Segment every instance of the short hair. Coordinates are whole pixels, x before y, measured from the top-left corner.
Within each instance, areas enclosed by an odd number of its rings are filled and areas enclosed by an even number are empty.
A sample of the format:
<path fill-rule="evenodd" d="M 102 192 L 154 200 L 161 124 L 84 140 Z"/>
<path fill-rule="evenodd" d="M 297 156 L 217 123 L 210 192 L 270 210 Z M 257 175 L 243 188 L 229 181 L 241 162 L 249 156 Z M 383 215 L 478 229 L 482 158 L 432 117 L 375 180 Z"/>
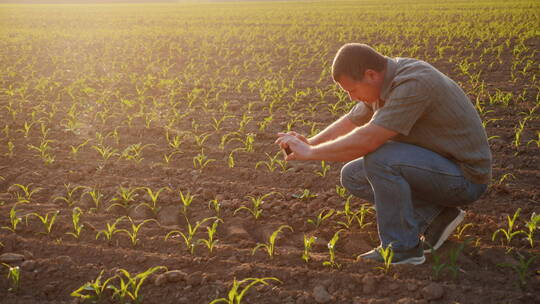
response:
<path fill-rule="evenodd" d="M 339 49 L 334 58 L 332 66 L 332 77 L 336 83 L 341 76 L 347 76 L 356 81 L 361 81 L 367 68 L 380 72 L 384 70 L 387 62 L 386 57 L 379 53 L 368 45 L 359 43 L 347 43 Z"/>

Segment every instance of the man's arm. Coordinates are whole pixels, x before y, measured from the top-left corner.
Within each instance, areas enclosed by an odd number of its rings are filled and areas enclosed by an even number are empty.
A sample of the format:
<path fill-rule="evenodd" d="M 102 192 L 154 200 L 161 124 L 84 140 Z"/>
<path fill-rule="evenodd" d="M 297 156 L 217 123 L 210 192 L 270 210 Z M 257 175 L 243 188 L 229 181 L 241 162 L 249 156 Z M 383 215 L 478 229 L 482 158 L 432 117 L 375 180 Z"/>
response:
<path fill-rule="evenodd" d="M 355 124 L 345 115 L 340 118 L 332 123 L 323 130 L 313 137 L 308 139 L 308 143 L 311 145 L 316 145 L 335 139 L 348 133 L 358 126 Z"/>
<path fill-rule="evenodd" d="M 337 161 L 349 161 L 363 156 L 375 150 L 380 146 L 393 137 L 398 134 L 397 132 L 384 128 L 370 122 L 366 126 L 359 127 L 347 134 L 338 138 L 315 146 L 311 146 L 293 136 L 285 136 L 278 141 L 281 146 L 289 146 L 293 152 L 287 156 L 286 160 L 314 160 Z"/>

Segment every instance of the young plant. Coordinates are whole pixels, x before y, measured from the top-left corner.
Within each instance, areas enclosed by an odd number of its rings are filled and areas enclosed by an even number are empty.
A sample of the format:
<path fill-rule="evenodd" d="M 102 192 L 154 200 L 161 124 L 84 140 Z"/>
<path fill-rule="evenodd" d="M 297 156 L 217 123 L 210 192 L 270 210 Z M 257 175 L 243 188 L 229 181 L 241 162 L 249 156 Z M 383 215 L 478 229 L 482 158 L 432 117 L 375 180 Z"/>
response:
<path fill-rule="evenodd" d="M 8 289 L 11 291 L 17 292 L 19 288 L 20 284 L 20 267 L 18 266 L 12 266 L 8 264 L 4 263 L 1 264 L 5 266 L 9 269 L 8 270 L 7 279 L 10 280 L 12 287 Z"/>
<path fill-rule="evenodd" d="M 138 237 L 138 233 L 140 229 L 145 223 L 152 222 L 152 221 L 158 223 L 155 219 L 148 219 L 144 220 L 137 225 L 134 222 L 131 217 L 128 217 L 131 223 L 131 231 L 125 230 L 127 229 L 120 229 L 115 232 L 117 232 L 121 233 L 122 232 L 128 235 L 129 238 L 133 246 L 136 246 L 139 240 Z"/>
<path fill-rule="evenodd" d="M 111 241 L 114 234 L 120 232 L 121 230 L 116 228 L 117 225 L 122 221 L 123 221 L 126 216 L 122 216 L 118 218 L 112 223 L 112 224 L 108 222 L 105 229 L 99 231 L 96 235 L 96 241 L 102 235 L 104 236 L 106 240 L 110 242 Z"/>
<path fill-rule="evenodd" d="M 72 218 L 73 232 L 66 232 L 66 234 L 71 235 L 77 239 L 79 239 L 81 233 L 83 228 L 84 228 L 84 225 L 80 223 L 80 217 L 82 213 L 82 210 L 78 207 L 74 207 L 72 213 Z"/>
<path fill-rule="evenodd" d="M 132 160 L 139 164 L 144 158 L 142 157 L 142 153 L 144 149 L 150 146 L 157 146 L 154 144 L 149 144 L 143 145 L 140 143 L 136 143 L 138 144 L 133 144 L 129 146 L 122 152 L 121 157 L 127 160 Z"/>
<path fill-rule="evenodd" d="M 117 196 L 113 197 L 111 201 L 116 203 L 111 204 L 107 209 L 108 210 L 115 206 L 118 206 L 127 209 L 130 207 L 131 202 L 135 202 L 135 198 L 139 195 L 135 192 L 139 190 L 142 189 L 138 187 L 130 188 L 125 188 L 121 185 L 117 192 Z"/>
<path fill-rule="evenodd" d="M 359 225 L 359 229 L 363 229 L 372 223 L 368 223 L 370 222 L 365 223 L 365 218 L 367 214 L 372 213 L 373 213 L 374 208 L 373 206 L 369 206 L 369 204 L 362 204 L 357 212 L 355 217 Z"/>
<path fill-rule="evenodd" d="M 325 177 L 326 175 L 326 174 L 330 168 L 330 166 L 326 164 L 324 160 L 322 161 L 321 162 L 321 167 L 320 171 L 314 171 L 316 174 L 322 177 Z"/>
<path fill-rule="evenodd" d="M 460 243 L 457 247 L 452 249 L 449 254 L 449 261 L 446 266 L 446 268 L 450 270 L 454 279 L 456 278 L 459 271 L 459 267 L 457 264 L 457 260 L 459 256 L 463 250 L 467 242 L 467 241 Z"/>
<path fill-rule="evenodd" d="M 217 198 L 212 199 L 214 200 L 209 201 L 208 206 L 211 209 L 213 209 L 216 215 L 216 217 L 219 217 L 220 215 L 221 205 L 217 199 Z"/>
<path fill-rule="evenodd" d="M 310 258 L 310 252 L 313 244 L 316 240 L 316 237 L 314 236 L 307 237 L 304 233 L 303 239 L 304 247 L 302 258 L 307 264 L 309 262 Z"/>
<path fill-rule="evenodd" d="M 383 266 L 380 266 L 375 268 L 380 269 L 387 273 L 389 269 L 392 264 L 392 262 L 394 254 L 391 244 L 389 244 L 386 248 L 380 247 L 379 252 L 383 259 Z"/>
<path fill-rule="evenodd" d="M 291 226 L 287 225 L 281 225 L 281 226 L 271 234 L 268 240 L 268 243 L 258 243 L 254 248 L 252 251 L 252 255 L 256 254 L 255 253 L 259 248 L 263 248 L 267 252 L 271 259 L 272 258 L 274 257 L 275 249 L 275 243 L 279 234 L 280 233 L 285 229 L 289 229 L 292 233 L 293 229 Z"/>
<path fill-rule="evenodd" d="M 119 156 L 118 150 L 113 148 L 109 146 L 97 146 L 95 145 L 91 147 L 94 148 L 99 154 L 102 158 L 103 163 L 105 164 L 111 157 L 115 156 Z"/>
<path fill-rule="evenodd" d="M 518 286 L 522 288 L 526 286 L 527 282 L 527 278 L 530 271 L 530 266 L 535 259 L 538 258 L 538 255 L 534 255 L 529 258 L 530 259 L 525 259 L 525 257 L 521 255 L 519 255 L 519 264 L 507 264 L 509 263 L 498 264 L 498 266 L 507 267 L 513 268 L 518 275 L 519 282 L 518 280 Z"/>
<path fill-rule="evenodd" d="M 30 216 L 34 216 L 38 218 L 42 223 L 44 225 L 45 231 L 46 232 L 39 232 L 48 235 L 51 233 L 52 228 L 54 224 L 59 211 L 58 210 L 53 212 L 48 213 L 43 216 L 37 213 L 31 213 L 27 215 L 27 219 Z M 52 214 L 51 218 L 48 216 Z"/>
<path fill-rule="evenodd" d="M 215 246 L 218 241 L 217 239 L 214 239 L 215 234 L 217 231 L 217 227 L 219 223 L 224 221 L 218 218 L 212 223 L 212 226 L 207 227 L 206 226 L 208 239 L 199 239 L 198 242 L 204 244 L 208 249 L 211 255 Z"/>
<path fill-rule="evenodd" d="M 528 231 L 526 232 L 527 238 L 531 246 L 531 248 L 534 248 L 534 235 L 536 231 L 540 225 L 540 214 L 537 215 L 534 211 L 531 215 L 530 220 L 525 223 L 526 228 L 527 226 Z"/>
<path fill-rule="evenodd" d="M 143 303 L 143 296 L 140 295 L 140 291 L 143 283 L 150 275 L 159 270 L 163 270 L 167 271 L 167 267 L 163 266 L 157 266 L 148 269 L 145 271 L 132 276 L 127 270 L 123 269 L 119 269 L 120 275 L 116 276 L 120 282 L 118 287 L 110 283 L 109 288 L 113 290 L 113 298 L 118 297 L 118 298 L 122 304 L 129 303 L 127 300 L 132 300 L 135 304 Z"/>
<path fill-rule="evenodd" d="M 339 229 L 341 230 L 336 231 L 333 236 L 332 239 L 328 242 L 327 246 L 329 250 L 329 260 L 323 262 L 323 266 L 328 266 L 334 268 L 334 267 L 338 269 L 341 268 L 341 264 L 337 263 L 335 260 L 335 250 L 336 244 L 339 239 L 339 233 L 344 230 L 343 229 Z"/>
<path fill-rule="evenodd" d="M 17 215 L 17 210 L 15 209 L 17 205 L 17 203 L 15 203 L 10 210 L 10 216 L 9 214 L 10 221 L 10 225 L 12 226 L 3 226 L 2 229 L 6 229 L 10 231 L 15 233 L 17 228 L 18 224 L 22 222 L 22 218 Z"/>
<path fill-rule="evenodd" d="M 263 278 L 247 278 L 240 281 L 236 281 L 236 279 L 233 279 L 233 287 L 229 290 L 227 298 L 222 298 L 216 299 L 209 303 L 210 304 L 226 303 L 227 304 L 241 304 L 242 299 L 250 288 L 258 284 L 269 285 L 268 281 L 272 280 L 277 282 L 282 283 L 280 280 L 274 277 L 267 277 Z M 246 285 L 242 287 L 243 284 L 247 284 Z"/>
<path fill-rule="evenodd" d="M 458 240 L 461 240 L 463 234 L 465 230 L 473 226 L 473 224 L 472 223 L 469 223 L 460 225 L 456 228 L 456 232 L 455 235 Z"/>
<path fill-rule="evenodd" d="M 333 209 L 324 209 L 313 219 L 308 219 L 307 222 L 315 226 L 315 228 L 319 228 L 324 221 L 332 216 L 335 212 L 335 210 Z"/>
<path fill-rule="evenodd" d="M 442 270 L 444 270 L 447 266 L 447 264 L 442 262 L 441 259 L 441 257 L 431 245 L 430 243 L 431 253 L 431 254 L 433 258 L 433 264 L 431 267 L 434 273 L 434 280 L 438 280 L 440 274 Z"/>
<path fill-rule="evenodd" d="M 246 206 L 242 206 L 236 209 L 233 213 L 234 216 L 238 211 L 245 210 L 246 210 L 252 214 L 257 221 L 262 214 L 263 210 L 261 207 L 264 202 L 264 199 L 271 195 L 277 193 L 275 192 L 271 192 L 264 195 L 257 197 L 252 196 L 248 195 L 247 197 L 251 200 L 252 207 L 250 208 Z"/>
<path fill-rule="evenodd" d="M 271 172 L 274 172 L 278 166 L 280 167 L 282 172 L 285 172 L 287 169 L 287 162 L 284 160 L 280 159 L 281 153 L 279 150 L 274 156 L 269 155 L 271 154 L 265 153 L 267 155 L 268 159 L 267 161 L 260 161 L 256 163 L 255 168 L 256 169 L 261 165 L 265 165 L 267 169 Z"/>
<path fill-rule="evenodd" d="M 180 235 L 183 239 L 186 246 L 187 251 L 192 255 L 194 255 L 194 252 L 196 243 L 194 239 L 193 239 L 197 231 L 201 225 L 207 221 L 212 220 L 216 220 L 217 218 L 216 217 L 212 217 L 204 218 L 203 220 L 199 221 L 196 222 L 195 226 L 192 226 L 189 221 L 187 217 L 185 217 L 187 223 L 187 227 L 188 229 L 187 234 L 177 230 L 170 231 L 165 237 L 165 241 L 166 240 L 170 237 L 175 234 Z"/>
<path fill-rule="evenodd" d="M 145 190 L 150 198 L 150 202 L 144 202 L 138 205 L 139 206 L 145 206 L 148 208 L 156 215 L 160 208 L 161 207 L 157 206 L 157 201 L 161 192 L 166 191 L 164 190 L 170 191 L 172 190 L 168 187 L 163 187 L 159 189 L 155 192 L 150 188 L 148 187 L 143 187 L 145 188 L 140 188 Z"/>
<path fill-rule="evenodd" d="M 302 193 L 298 194 L 293 194 L 292 197 L 295 198 L 303 200 L 309 200 L 318 196 L 317 194 L 311 193 L 309 189 L 304 189 L 303 188 Z"/>
<path fill-rule="evenodd" d="M 88 138 L 87 140 L 80 144 L 76 146 L 70 145 L 72 158 L 73 160 L 77 160 L 77 156 L 80 149 L 87 145 L 90 140 Z"/>
<path fill-rule="evenodd" d="M 179 193 L 182 204 L 183 209 L 183 214 L 186 215 L 187 215 L 188 211 L 188 209 L 192 203 L 195 196 L 190 194 L 190 193 L 189 189 L 185 195 L 181 190 Z"/>
<path fill-rule="evenodd" d="M 15 192 L 17 199 L 17 203 L 29 203 L 31 200 L 33 195 L 38 192 L 42 190 L 42 188 L 36 188 L 31 190 L 30 187 L 33 184 L 31 183 L 27 185 L 26 186 L 21 184 L 14 184 L 8 188 L 8 192 L 9 191 Z M 17 189 L 15 188 L 19 188 L 19 190 L 22 190 L 22 194 L 20 191 L 16 191 Z"/>
<path fill-rule="evenodd" d="M 522 234 L 526 234 L 526 232 L 521 230 L 515 231 L 514 230 L 514 226 L 515 222 L 518 217 L 521 210 L 521 208 L 518 208 L 511 219 L 510 216 L 507 216 L 507 220 L 508 224 L 507 225 L 508 229 L 501 228 L 497 229 L 492 235 L 492 241 L 496 241 L 495 240 L 498 234 L 502 232 L 504 236 L 506 241 L 506 245 L 509 246 L 512 239 L 517 235 Z"/>
<path fill-rule="evenodd" d="M 336 194 L 343 199 L 346 199 L 346 195 L 347 191 L 346 188 L 338 185 L 336 185 L 335 188 Z"/>
<path fill-rule="evenodd" d="M 210 159 L 205 155 L 203 150 L 201 150 L 201 151 L 197 156 L 193 157 L 193 164 L 195 169 L 199 169 L 201 171 L 209 165 L 210 163 L 215 161 L 215 159 Z"/>
<path fill-rule="evenodd" d="M 116 278 L 116 276 L 111 277 L 106 280 L 102 281 L 102 276 L 104 271 L 102 270 L 98 276 L 94 281 L 88 282 L 84 284 L 70 294 L 73 297 L 77 297 L 83 300 L 89 300 L 93 302 L 101 302 L 103 299 L 104 291 L 111 288 L 109 284 L 112 280 Z"/>
<path fill-rule="evenodd" d="M 83 186 L 77 185 L 79 186 L 72 187 L 70 183 L 66 184 L 63 185 L 66 189 L 66 196 L 61 196 L 55 197 L 53 201 L 55 201 L 60 200 L 65 202 L 69 206 L 67 207 L 72 207 L 76 202 L 74 196 L 74 195 L 76 191 L 81 189 L 85 189 L 85 187 Z"/>
<path fill-rule="evenodd" d="M 91 199 L 94 204 L 95 208 L 93 209 L 97 210 L 100 208 L 102 201 L 103 195 L 97 187 L 92 188 L 86 187 L 86 191 L 83 193 L 81 197 L 82 197 L 86 195 L 90 196 Z"/>

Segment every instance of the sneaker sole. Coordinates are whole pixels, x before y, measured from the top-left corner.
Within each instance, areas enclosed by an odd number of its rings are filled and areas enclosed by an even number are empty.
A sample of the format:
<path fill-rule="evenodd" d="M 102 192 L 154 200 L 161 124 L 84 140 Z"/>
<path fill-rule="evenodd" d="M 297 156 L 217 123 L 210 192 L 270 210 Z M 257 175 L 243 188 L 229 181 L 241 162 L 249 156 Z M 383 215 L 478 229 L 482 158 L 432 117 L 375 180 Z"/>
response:
<path fill-rule="evenodd" d="M 401 261 L 393 263 L 391 264 L 406 264 L 419 265 L 424 263 L 426 259 L 425 256 L 420 256 L 422 257 L 415 257 L 411 258 Z"/>
<path fill-rule="evenodd" d="M 456 217 L 445 229 L 438 240 L 433 248 L 427 249 L 424 250 L 424 253 L 431 253 L 432 249 L 436 250 L 442 246 L 442 245 L 448 238 L 451 234 L 464 219 L 466 211 L 459 209 L 460 212 Z"/>

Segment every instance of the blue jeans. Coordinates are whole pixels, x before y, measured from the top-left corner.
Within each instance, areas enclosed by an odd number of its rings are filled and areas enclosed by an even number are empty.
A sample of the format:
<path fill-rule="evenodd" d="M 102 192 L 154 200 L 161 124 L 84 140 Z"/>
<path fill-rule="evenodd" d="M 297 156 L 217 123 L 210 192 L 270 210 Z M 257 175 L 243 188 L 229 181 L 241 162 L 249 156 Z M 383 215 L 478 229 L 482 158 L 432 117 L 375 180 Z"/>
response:
<path fill-rule="evenodd" d="M 455 207 L 464 205 L 474 202 L 487 190 L 487 184 L 475 184 L 466 179 L 458 165 L 451 161 L 432 151 L 415 145 L 392 141 L 388 141 L 375 151 L 348 163 L 341 169 L 341 184 L 351 193 L 360 198 L 374 203 L 381 245 L 385 247 L 391 244 L 393 249 L 397 251 L 407 250 L 417 246 L 420 236 L 445 207 Z"/>

